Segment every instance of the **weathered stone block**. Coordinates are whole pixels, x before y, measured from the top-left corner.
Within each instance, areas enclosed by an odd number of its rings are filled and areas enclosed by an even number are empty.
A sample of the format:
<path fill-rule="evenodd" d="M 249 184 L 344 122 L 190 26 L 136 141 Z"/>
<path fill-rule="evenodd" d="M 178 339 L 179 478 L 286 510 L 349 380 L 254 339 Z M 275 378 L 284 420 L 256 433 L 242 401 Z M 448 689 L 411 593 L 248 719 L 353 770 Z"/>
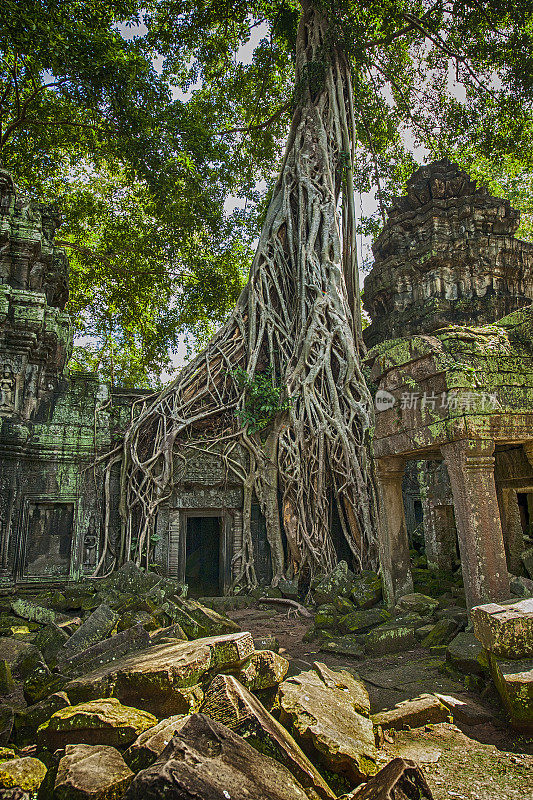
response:
<path fill-rule="evenodd" d="M 69 636 L 67 632 L 52 621 L 38 632 L 32 642 L 42 653 L 45 660 L 49 665 L 53 665 L 56 656 L 58 652 L 65 644 L 68 640 Z"/>
<path fill-rule="evenodd" d="M 370 609 L 356 611 L 346 615 L 339 620 L 339 627 L 346 633 L 356 633 L 363 632 L 373 627 L 376 627 L 390 620 L 391 616 L 389 612 L 381 608 L 368 608 Z"/>
<path fill-rule="evenodd" d="M 381 601 L 382 597 L 382 584 L 381 577 L 376 573 L 368 571 L 362 573 L 355 578 L 353 587 L 351 591 L 351 598 L 357 607 L 361 609 L 369 608 Z"/>
<path fill-rule="evenodd" d="M 344 689 L 333 685 L 327 686 L 316 671 L 308 671 L 288 679 L 281 684 L 279 691 L 280 719 L 308 753 L 312 752 L 315 758 L 327 768 L 344 775 L 356 784 L 376 772 L 376 753 L 372 721 L 355 711 L 355 703 L 350 693 Z"/>
<path fill-rule="evenodd" d="M 122 797 L 135 775 L 129 768 L 120 754 L 113 746 L 77 744 L 65 746 L 65 754 L 60 760 L 54 787 L 54 800 L 115 800 Z"/>
<path fill-rule="evenodd" d="M 224 636 L 201 639 L 190 642 L 157 645 L 137 653 L 128 655 L 112 663 L 70 682 L 65 689 L 72 703 L 105 697 L 115 696 L 128 705 L 143 707 L 160 717 L 168 717 L 176 714 L 189 713 L 199 707 L 203 695 L 198 684 L 211 669 L 226 667 L 237 667 L 255 651 L 251 634 L 243 632 Z"/>
<path fill-rule="evenodd" d="M 0 763 L 0 788 L 4 790 L 18 788 L 29 793 L 33 793 L 37 791 L 43 781 L 47 771 L 46 767 L 42 762 L 37 759 L 29 757 L 25 757 L 6 760 Z"/>
<path fill-rule="evenodd" d="M 529 735 L 533 735 L 533 659 L 507 660 L 502 659 L 491 653 L 489 657 L 491 674 L 503 702 L 509 713 L 513 727 L 522 732 Z"/>
<path fill-rule="evenodd" d="M 237 679 L 229 675 L 219 675 L 214 679 L 206 692 L 202 712 L 226 726 L 243 737 L 258 751 L 274 758 L 285 766 L 304 788 L 314 790 L 318 796 L 324 800 L 333 797 L 333 793 L 316 769 L 289 733 Z"/>
<path fill-rule="evenodd" d="M 467 674 L 472 674 L 481 676 L 488 672 L 489 666 L 488 659 L 485 651 L 481 644 L 472 631 L 465 631 L 457 635 L 449 644 L 446 651 L 446 661 L 451 667 L 459 672 Z"/>
<path fill-rule="evenodd" d="M 453 619 L 441 618 L 433 628 L 421 642 L 423 647 L 428 647 L 440 646 L 449 643 L 457 631 L 458 627 L 456 623 Z"/>
<path fill-rule="evenodd" d="M 366 636 L 364 646 L 365 652 L 376 656 L 399 652 L 410 649 L 416 646 L 417 642 L 415 635 L 415 628 L 413 624 L 394 621 L 380 626 L 369 632 Z"/>
<path fill-rule="evenodd" d="M 308 795 L 285 767 L 274 760 L 256 751 L 242 738 L 224 726 L 202 714 L 196 714 L 190 717 L 153 765 L 136 776 L 126 794 L 124 800 L 145 800 L 148 796 L 154 800 L 175 797 L 196 797 L 205 800 L 220 800 L 229 796 L 233 800 L 249 800 L 257 798 L 264 800 L 308 800 Z"/>
<path fill-rule="evenodd" d="M 373 724 L 381 726 L 384 730 L 391 729 L 400 730 L 407 727 L 412 728 L 422 727 L 427 724 L 436 724 L 450 721 L 450 713 L 447 707 L 434 695 L 424 694 L 419 697 L 399 703 L 392 709 L 378 713 L 372 716 Z"/>
<path fill-rule="evenodd" d="M 58 661 L 65 660 L 72 657 L 76 653 L 86 649 L 106 638 L 116 624 L 120 615 L 103 602 L 72 635 L 66 643 L 58 657 Z"/>
<path fill-rule="evenodd" d="M 64 708 L 70 705 L 67 695 L 63 692 L 56 692 L 38 703 L 16 711 L 14 715 L 14 739 L 19 747 L 34 743 L 36 738 L 36 733 L 40 725 L 48 721 L 55 712 Z"/>
<path fill-rule="evenodd" d="M 533 548 L 529 548 L 522 553 L 521 558 L 525 568 L 530 578 L 533 579 Z"/>
<path fill-rule="evenodd" d="M 130 653 L 145 649 L 151 645 L 150 635 L 142 625 L 137 625 L 100 642 L 88 648 L 74 654 L 68 659 L 61 663 L 61 668 L 65 674 L 73 677 L 89 673 Z"/>
<path fill-rule="evenodd" d="M 314 598 L 316 603 L 320 605 L 334 602 L 335 598 L 339 596 L 348 597 L 353 587 L 354 574 L 349 570 L 346 561 L 341 561 L 330 574 L 323 578 L 314 589 Z"/>
<path fill-rule="evenodd" d="M 493 603 L 475 607 L 470 611 L 475 634 L 485 649 L 498 656 L 510 659 L 521 659 L 533 656 L 533 599 L 526 599 L 503 605 Z"/>
<path fill-rule="evenodd" d="M 336 653 L 340 655 L 344 655 L 359 659 L 363 658 L 365 653 L 364 646 L 361 640 L 364 638 L 347 634 L 346 636 L 336 637 L 321 642 L 320 647 L 320 652 L 331 653 Z"/>
<path fill-rule="evenodd" d="M 149 767 L 159 756 L 167 746 L 171 740 L 175 732 L 179 731 L 182 726 L 189 717 L 188 715 L 175 715 L 171 717 L 163 720 L 153 727 L 148 729 L 142 733 L 138 737 L 125 752 L 124 757 L 127 764 L 136 772 Z"/>
<path fill-rule="evenodd" d="M 278 685 L 285 677 L 289 668 L 289 663 L 285 658 L 272 651 L 264 650 L 262 651 L 257 651 L 247 658 L 235 674 L 237 679 L 247 688 L 251 691 L 256 691 L 273 687 Z"/>
<path fill-rule="evenodd" d="M 422 615 L 433 614 L 438 606 L 438 601 L 431 597 L 418 593 L 412 593 L 399 598 L 398 603 L 399 608 L 409 612 L 417 613 Z"/>
<path fill-rule="evenodd" d="M 144 731 L 156 725 L 158 720 L 151 714 L 145 711 L 123 705 L 115 698 L 107 698 L 73 706 L 66 707 L 55 712 L 47 722 L 42 724 L 38 730 L 38 743 L 52 751 L 70 744 L 102 744 L 114 747 L 127 747 Z"/>

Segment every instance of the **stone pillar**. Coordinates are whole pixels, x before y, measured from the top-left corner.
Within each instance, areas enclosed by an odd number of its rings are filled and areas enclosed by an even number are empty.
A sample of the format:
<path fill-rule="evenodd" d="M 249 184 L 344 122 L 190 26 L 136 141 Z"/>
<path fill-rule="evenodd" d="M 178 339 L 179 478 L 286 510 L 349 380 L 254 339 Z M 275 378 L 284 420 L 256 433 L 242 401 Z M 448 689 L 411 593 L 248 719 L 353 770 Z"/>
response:
<path fill-rule="evenodd" d="M 424 526 L 425 548 L 428 563 L 428 567 L 433 569 L 452 570 L 457 557 L 456 548 L 456 534 L 453 510 L 453 506 L 447 505 L 437 505 L 429 502 L 424 509 Z M 426 525 L 426 512 L 428 517 Z"/>
<path fill-rule="evenodd" d="M 425 550 L 429 567 L 435 569 L 452 570 L 457 556 L 456 549 L 456 534 L 450 485 L 445 465 L 441 462 L 429 461 L 419 462 L 418 477 L 423 510 Z"/>
<path fill-rule="evenodd" d="M 413 591 L 409 549 L 402 491 L 402 482 L 406 463 L 400 458 L 394 458 L 381 458 L 376 460 L 380 508 L 380 561 L 384 587 L 384 594 L 388 604 L 393 605 L 398 598 Z"/>
<path fill-rule="evenodd" d="M 447 465 L 452 490 L 467 604 L 468 608 L 485 603 L 508 599 L 510 595 L 510 589 L 494 475 L 494 442 L 490 440 L 463 440 L 443 445 L 441 450 Z"/>
<path fill-rule="evenodd" d="M 521 516 L 518 505 L 516 491 L 511 488 L 501 488 L 498 492 L 498 497 L 505 550 L 507 561 L 508 571 L 516 575 L 524 575 L 524 569 L 521 559 L 521 555 L 524 550 L 524 539 Z"/>

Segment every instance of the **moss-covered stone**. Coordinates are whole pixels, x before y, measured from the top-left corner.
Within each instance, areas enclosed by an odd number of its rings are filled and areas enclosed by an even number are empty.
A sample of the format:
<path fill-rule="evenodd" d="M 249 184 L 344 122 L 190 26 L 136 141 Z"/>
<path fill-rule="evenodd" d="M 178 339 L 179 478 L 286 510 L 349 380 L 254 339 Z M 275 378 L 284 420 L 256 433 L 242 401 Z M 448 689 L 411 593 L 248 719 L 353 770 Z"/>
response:
<path fill-rule="evenodd" d="M 42 724 L 38 730 L 38 743 L 52 751 L 68 744 L 76 744 L 80 743 L 109 745 L 115 747 L 128 747 L 141 733 L 157 724 L 157 718 L 145 711 L 123 705 L 117 698 L 107 698 L 73 706 L 69 706 L 55 712 L 48 721 Z"/>
<path fill-rule="evenodd" d="M 359 609 L 364 609 L 372 607 L 381 601 L 382 597 L 382 583 L 381 578 L 377 573 L 369 571 L 365 571 L 356 576 L 350 597 Z"/>
<path fill-rule="evenodd" d="M 436 609 L 439 603 L 434 598 L 418 593 L 412 593 L 399 598 L 398 603 L 399 608 L 405 611 L 417 613 L 423 615 L 432 614 Z"/>
<path fill-rule="evenodd" d="M 335 605 L 331 603 L 327 604 L 324 604 L 318 607 L 315 616 L 315 627 L 321 630 L 336 629 L 339 619 L 339 614 Z"/>
<path fill-rule="evenodd" d="M 452 669 L 460 673 L 482 676 L 488 672 L 489 664 L 487 655 L 481 644 L 472 631 L 465 631 L 457 635 L 449 644 L 446 651 L 446 660 Z"/>
<path fill-rule="evenodd" d="M 391 619 L 391 615 L 387 610 L 380 608 L 368 608 L 370 609 L 356 611 L 342 617 L 339 621 L 339 628 L 346 633 L 356 633 L 363 632 L 373 627 L 383 624 Z"/>
<path fill-rule="evenodd" d="M 280 718 L 307 752 L 312 753 L 317 762 L 357 783 L 376 772 L 376 753 L 372 721 L 355 711 L 355 702 L 348 690 L 332 682 L 328 686 L 316 671 L 309 671 L 288 679 L 281 684 L 279 692 Z"/>
<path fill-rule="evenodd" d="M 421 642 L 423 647 L 429 648 L 448 644 L 452 639 L 457 631 L 457 623 L 452 619 L 443 618 L 439 620 L 433 628 Z"/>
<path fill-rule="evenodd" d="M 28 757 L 5 760 L 0 763 L 0 788 L 5 789 L 19 788 L 24 791 L 31 792 L 36 792 L 43 781 L 47 771 L 46 767 L 39 759 Z"/>
<path fill-rule="evenodd" d="M 318 605 L 333 603 L 338 596 L 348 597 L 353 587 L 354 574 L 349 570 L 346 561 L 340 561 L 333 571 L 319 582 L 314 589 L 313 593 L 315 601 Z"/>
<path fill-rule="evenodd" d="M 272 651 L 265 650 L 261 651 L 257 651 L 248 657 L 235 674 L 240 683 L 252 691 L 256 691 L 273 687 L 278 685 L 285 677 L 289 668 L 289 663 L 285 658 Z"/>
<path fill-rule="evenodd" d="M 118 751 L 112 747 L 100 745 L 95 746 L 81 744 L 77 745 L 67 745 L 64 756 L 60 760 L 54 787 L 54 800 L 118 800 L 123 797 L 134 776 Z"/>
<path fill-rule="evenodd" d="M 513 727 L 528 735 L 533 735 L 533 659 L 523 659 L 510 661 L 499 658 L 493 654 L 489 654 L 491 674 L 503 702 L 509 713 Z"/>
<path fill-rule="evenodd" d="M 493 603 L 475 607 L 470 611 L 475 634 L 485 649 L 500 657 L 510 659 L 520 659 L 533 657 L 533 599 L 526 599 L 503 605 Z"/>

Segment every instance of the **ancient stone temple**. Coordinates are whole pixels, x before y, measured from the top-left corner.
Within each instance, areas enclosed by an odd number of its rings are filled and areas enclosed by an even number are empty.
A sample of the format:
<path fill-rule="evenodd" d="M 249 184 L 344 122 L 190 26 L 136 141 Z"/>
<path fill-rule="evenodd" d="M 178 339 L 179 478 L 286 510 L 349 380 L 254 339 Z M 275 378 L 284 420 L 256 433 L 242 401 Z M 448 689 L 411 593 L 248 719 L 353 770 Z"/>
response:
<path fill-rule="evenodd" d="M 374 248 L 376 263 L 365 283 L 365 305 L 373 319 L 365 335 L 372 348 L 367 355 L 376 391 L 376 424 L 374 445 L 384 522 L 380 556 L 390 600 L 411 590 L 412 582 L 402 488 L 406 466 L 415 463 L 420 482 L 428 563 L 449 570 L 457 553 L 457 541 L 469 606 L 509 597 L 509 574 L 524 575 L 524 554 L 528 548 L 533 468 L 533 318 L 530 303 L 533 296 L 533 245 L 514 238 L 519 216 L 506 201 L 492 197 L 451 163 L 443 160 L 417 170 L 409 182 L 407 196 L 395 200 L 387 223 Z"/>
<path fill-rule="evenodd" d="M 93 374 L 70 373 L 67 364 L 72 347 L 72 325 L 64 310 L 68 297 L 68 261 L 64 251 L 53 243 L 59 217 L 52 210 L 18 196 L 10 173 L 0 169 L 0 579 L 2 583 L 62 582 L 93 574 L 99 564 L 101 573 L 113 567 L 112 558 L 100 565 L 105 514 L 109 514 L 112 539 L 120 533 L 118 471 L 112 475 L 110 484 L 111 505 L 106 509 L 102 463 L 98 459 L 116 444 L 130 417 L 132 404 L 148 393 L 143 390 L 112 390 Z M 215 455 L 192 453 L 186 464 L 177 464 L 173 495 L 158 517 L 153 562 L 162 573 L 191 583 L 199 594 L 222 594 L 229 589 L 242 534 L 242 486 L 230 480 Z M 265 583 L 270 580 L 270 563 L 264 521 L 257 505 L 252 506 L 252 526 L 259 576 Z"/>

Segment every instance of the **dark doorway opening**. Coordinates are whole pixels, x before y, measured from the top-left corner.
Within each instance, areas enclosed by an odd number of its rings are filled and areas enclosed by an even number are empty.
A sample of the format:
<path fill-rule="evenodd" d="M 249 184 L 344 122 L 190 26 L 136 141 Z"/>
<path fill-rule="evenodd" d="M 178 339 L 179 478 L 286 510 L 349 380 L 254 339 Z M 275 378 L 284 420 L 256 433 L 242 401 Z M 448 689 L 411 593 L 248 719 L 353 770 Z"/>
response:
<path fill-rule="evenodd" d="M 74 508 L 73 503 L 65 503 L 46 501 L 32 503 L 29 505 L 28 524 L 26 535 L 26 549 L 22 576 L 30 578 L 36 577 L 65 578 L 69 575 L 73 528 Z"/>
<path fill-rule="evenodd" d="M 517 492 L 517 501 L 519 509 L 522 528 L 523 532 L 527 535 L 529 535 L 531 530 L 530 505 L 530 499 L 527 492 Z"/>
<path fill-rule="evenodd" d="M 188 517 L 186 528 L 185 580 L 189 587 L 189 593 L 193 596 L 218 596 L 222 594 L 220 576 L 221 517 Z"/>

